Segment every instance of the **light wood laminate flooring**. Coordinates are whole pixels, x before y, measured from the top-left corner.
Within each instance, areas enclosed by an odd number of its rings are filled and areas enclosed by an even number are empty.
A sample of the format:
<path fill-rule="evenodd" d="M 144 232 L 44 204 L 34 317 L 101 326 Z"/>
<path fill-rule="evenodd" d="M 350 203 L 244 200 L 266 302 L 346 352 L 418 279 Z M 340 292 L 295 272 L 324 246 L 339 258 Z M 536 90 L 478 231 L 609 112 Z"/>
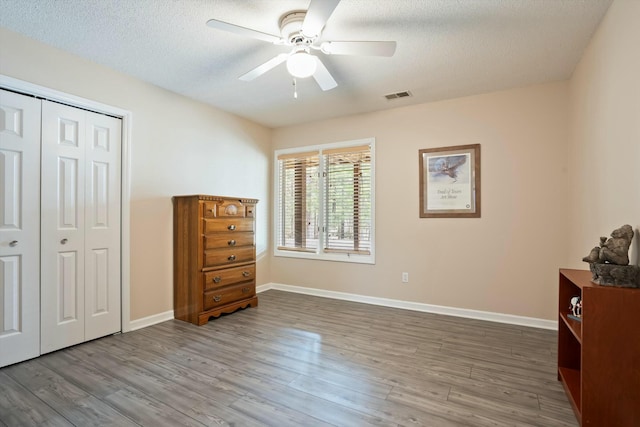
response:
<path fill-rule="evenodd" d="M 552 331 L 375 306 L 270 290 L 259 295 L 260 305 L 213 320 L 201 327 L 174 320 L 132 332 L 102 338 L 0 369 L 0 426 L 203 426 L 461 426 L 577 426 L 576 420 L 556 375 L 556 332 Z"/>

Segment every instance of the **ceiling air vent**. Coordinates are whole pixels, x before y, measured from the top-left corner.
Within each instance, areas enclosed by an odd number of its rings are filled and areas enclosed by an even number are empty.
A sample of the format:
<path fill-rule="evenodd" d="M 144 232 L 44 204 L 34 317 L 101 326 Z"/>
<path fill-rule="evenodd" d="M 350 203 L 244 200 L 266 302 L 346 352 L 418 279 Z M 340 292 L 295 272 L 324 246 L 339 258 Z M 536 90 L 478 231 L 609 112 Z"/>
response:
<path fill-rule="evenodd" d="M 387 100 L 391 100 L 399 98 L 408 97 L 412 96 L 412 94 L 408 91 L 401 91 L 403 92 L 399 92 L 385 95 L 385 97 Z"/>

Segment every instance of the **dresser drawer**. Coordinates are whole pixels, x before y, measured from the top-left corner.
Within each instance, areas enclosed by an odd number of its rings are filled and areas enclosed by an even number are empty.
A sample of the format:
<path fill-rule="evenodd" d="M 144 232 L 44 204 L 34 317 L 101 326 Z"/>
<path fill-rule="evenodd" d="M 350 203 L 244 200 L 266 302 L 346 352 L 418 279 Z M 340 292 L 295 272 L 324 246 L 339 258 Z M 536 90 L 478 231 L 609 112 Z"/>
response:
<path fill-rule="evenodd" d="M 222 232 L 206 235 L 204 237 L 204 249 L 211 249 L 235 247 L 248 246 L 254 246 L 254 232 Z"/>
<path fill-rule="evenodd" d="M 244 262 L 249 262 L 254 261 L 255 249 L 253 246 L 243 247 L 224 249 L 212 249 L 204 251 L 204 268 L 208 267 L 228 265 Z"/>
<path fill-rule="evenodd" d="M 231 217 L 242 217 L 246 216 L 246 206 L 239 201 L 232 201 L 226 200 L 224 201 L 208 201 L 203 203 L 203 210 L 204 208 L 203 216 L 206 218 Z"/>
<path fill-rule="evenodd" d="M 247 283 L 249 284 L 244 284 L 232 286 L 215 290 L 208 291 L 204 293 L 204 310 L 208 310 L 217 307 L 225 305 L 236 301 L 255 296 L 255 283 Z"/>
<path fill-rule="evenodd" d="M 254 220 L 250 218 L 225 218 L 223 219 L 203 219 L 204 223 L 203 229 L 205 234 L 219 232 L 254 232 Z"/>
<path fill-rule="evenodd" d="M 255 279 L 255 264 L 245 266 L 228 268 L 220 270 L 205 272 L 203 276 L 204 278 L 204 290 L 206 291 L 236 284 L 241 282 L 252 281 Z"/>

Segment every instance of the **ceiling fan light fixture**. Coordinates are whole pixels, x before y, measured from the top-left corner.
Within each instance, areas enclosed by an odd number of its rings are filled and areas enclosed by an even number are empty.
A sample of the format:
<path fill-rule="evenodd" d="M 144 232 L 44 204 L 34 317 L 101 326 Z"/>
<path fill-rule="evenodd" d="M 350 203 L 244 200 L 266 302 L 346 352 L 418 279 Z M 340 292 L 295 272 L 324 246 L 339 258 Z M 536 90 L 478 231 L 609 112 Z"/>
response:
<path fill-rule="evenodd" d="M 304 78 L 312 76 L 315 72 L 317 68 L 317 64 L 316 57 L 304 51 L 299 51 L 289 57 L 286 64 L 288 72 L 293 76 L 299 78 Z"/>

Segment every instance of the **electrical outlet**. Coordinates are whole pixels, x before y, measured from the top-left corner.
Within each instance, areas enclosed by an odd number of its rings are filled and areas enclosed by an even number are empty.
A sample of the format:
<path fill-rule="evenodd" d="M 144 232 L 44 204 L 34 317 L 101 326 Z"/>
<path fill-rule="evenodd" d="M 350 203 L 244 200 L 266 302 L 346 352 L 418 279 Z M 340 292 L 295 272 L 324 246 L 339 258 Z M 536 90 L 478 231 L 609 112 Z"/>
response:
<path fill-rule="evenodd" d="M 402 282 L 404 283 L 408 283 L 409 281 L 409 273 L 407 272 L 403 272 L 402 275 Z"/>

